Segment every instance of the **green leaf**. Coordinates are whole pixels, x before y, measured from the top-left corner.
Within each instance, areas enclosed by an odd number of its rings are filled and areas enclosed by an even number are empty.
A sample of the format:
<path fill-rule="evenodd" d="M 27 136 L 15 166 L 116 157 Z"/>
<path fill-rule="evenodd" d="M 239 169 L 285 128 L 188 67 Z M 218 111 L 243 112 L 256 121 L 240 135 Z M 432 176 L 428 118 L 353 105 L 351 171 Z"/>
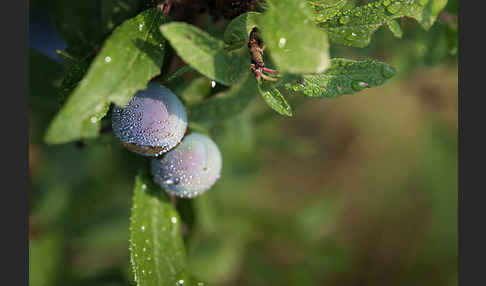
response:
<path fill-rule="evenodd" d="M 163 190 L 155 186 L 151 179 L 145 175 L 139 175 L 136 177 L 130 225 L 130 253 L 132 268 L 137 285 L 142 286 L 191 285 L 188 279 L 186 255 L 183 240 L 181 235 L 180 218 L 172 203 Z"/>
<path fill-rule="evenodd" d="M 185 104 L 190 106 L 199 103 L 207 96 L 211 93 L 211 81 L 204 77 L 200 77 L 193 80 L 182 88 L 180 92 L 175 93 L 183 100 Z"/>
<path fill-rule="evenodd" d="M 425 29 L 429 29 L 434 23 L 436 19 L 440 12 L 444 9 L 447 4 L 448 0 L 429 0 L 425 9 L 424 10 L 423 16 L 421 20 L 420 21 L 422 25 Z"/>
<path fill-rule="evenodd" d="M 251 73 L 247 73 L 242 79 L 228 90 L 217 94 L 213 97 L 189 109 L 189 119 L 192 121 L 203 122 L 207 122 L 223 120 L 242 112 L 257 95 L 258 93 L 256 80 Z"/>
<path fill-rule="evenodd" d="M 259 26 L 262 31 L 261 35 L 269 51 L 270 56 L 280 72 L 286 72 L 294 74 L 305 73 L 316 73 L 324 71 L 330 65 L 329 54 L 329 49 L 327 33 L 315 26 L 312 20 L 312 12 L 305 1 L 289 0 L 272 0 L 268 2 L 269 8 L 262 18 L 258 18 Z"/>
<path fill-rule="evenodd" d="M 432 25 L 441 9 L 444 7 L 446 0 L 381 0 L 369 4 L 345 11 L 320 24 L 321 27 L 325 28 L 328 32 L 331 43 L 357 47 L 366 47 L 371 40 L 371 35 L 381 26 L 396 18 L 407 17 L 413 18 L 420 22 L 426 30 Z"/>
<path fill-rule="evenodd" d="M 29 285 L 34 286 L 46 286 L 55 284 L 56 280 L 59 276 L 59 266 L 63 261 L 63 246 L 64 248 L 62 233 L 54 232 L 42 233 L 41 237 L 29 238 Z"/>
<path fill-rule="evenodd" d="M 315 22 L 319 23 L 323 22 L 336 15 L 340 11 L 347 8 L 349 9 L 354 7 L 356 0 L 307 0 L 307 2 L 312 9 L 313 7 L 314 13 L 313 18 Z"/>
<path fill-rule="evenodd" d="M 122 106 L 127 104 L 136 91 L 143 89 L 152 78 L 160 73 L 164 55 L 165 43 L 157 29 L 162 22 L 161 14 L 155 9 L 149 9 L 120 25 L 106 41 L 103 47 L 91 65 L 86 75 L 73 92 L 66 103 L 54 119 L 49 128 L 45 138 L 46 142 L 53 144 L 63 143 L 83 138 L 92 138 L 98 135 L 100 127 L 99 120 L 105 115 L 110 102 Z"/>
<path fill-rule="evenodd" d="M 400 26 L 400 25 L 396 19 L 393 19 L 389 21 L 388 20 L 387 25 L 389 29 L 393 34 L 394 36 L 398 38 L 402 38 L 403 34 L 403 32 Z"/>
<path fill-rule="evenodd" d="M 224 33 L 224 41 L 229 45 L 233 47 L 237 47 L 246 46 L 249 40 L 249 35 L 251 31 L 257 24 L 257 19 L 263 14 L 255 12 L 249 12 L 240 15 L 231 21 L 228 25 Z"/>
<path fill-rule="evenodd" d="M 288 116 L 292 116 L 292 111 L 291 107 L 287 102 L 278 89 L 274 88 L 265 89 L 261 87 L 259 87 L 259 91 L 261 95 L 267 104 L 274 110 L 278 113 L 282 115 Z"/>
<path fill-rule="evenodd" d="M 183 60 L 196 70 L 207 77 L 228 86 L 236 82 L 250 67 L 250 58 L 246 46 L 231 52 L 226 51 L 224 42 L 211 36 L 207 33 L 194 26 L 181 22 L 173 22 L 162 26 L 160 30 Z"/>
<path fill-rule="evenodd" d="M 346 59 L 341 59 L 337 58 L 332 60 L 331 67 L 322 74 L 304 75 L 301 83 L 289 84 L 285 86 L 290 92 L 299 92 L 310 97 L 318 97 L 322 98 L 329 97 L 336 97 L 345 94 L 353 94 L 367 88 L 375 87 L 383 84 L 396 74 L 396 70 L 385 63 L 370 59 L 363 61 L 357 61 Z"/>
<path fill-rule="evenodd" d="M 120 24 L 127 19 L 132 17 L 136 14 L 138 7 L 140 4 L 140 0 L 102 0 L 101 3 L 101 17 L 102 27 L 108 32 Z"/>

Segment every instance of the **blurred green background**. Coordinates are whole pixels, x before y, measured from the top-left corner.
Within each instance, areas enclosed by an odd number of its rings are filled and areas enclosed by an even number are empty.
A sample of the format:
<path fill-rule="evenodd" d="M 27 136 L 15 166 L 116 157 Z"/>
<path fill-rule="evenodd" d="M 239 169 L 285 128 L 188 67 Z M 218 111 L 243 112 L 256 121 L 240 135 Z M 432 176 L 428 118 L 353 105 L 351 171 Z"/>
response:
<path fill-rule="evenodd" d="M 259 97 L 244 113 L 212 127 L 210 133 L 221 149 L 223 157 L 223 175 L 213 189 L 193 200 L 177 201 L 185 224 L 183 228 L 191 273 L 211 285 L 457 285 L 457 161 L 458 105 L 457 32 L 448 17 L 457 15 L 457 1 L 450 1 L 441 19 L 426 33 L 414 20 L 402 19 L 403 37 L 399 40 L 384 26 L 374 34 L 371 45 L 364 49 L 332 47 L 331 56 L 358 59 L 369 57 L 389 63 L 399 70 L 397 76 L 383 86 L 332 99 L 288 98 L 297 111 L 292 118 L 285 118 L 270 110 Z M 134 285 L 129 263 L 128 230 L 131 201 L 135 176 L 139 170 L 147 169 L 148 160 L 125 150 L 110 132 L 95 140 L 48 147 L 41 141 L 46 128 L 62 103 L 59 92 L 64 70 L 61 64 L 31 48 L 30 53 L 30 119 L 29 160 L 31 189 L 29 194 L 30 214 L 30 286 L 71 285 L 109 286 Z"/>

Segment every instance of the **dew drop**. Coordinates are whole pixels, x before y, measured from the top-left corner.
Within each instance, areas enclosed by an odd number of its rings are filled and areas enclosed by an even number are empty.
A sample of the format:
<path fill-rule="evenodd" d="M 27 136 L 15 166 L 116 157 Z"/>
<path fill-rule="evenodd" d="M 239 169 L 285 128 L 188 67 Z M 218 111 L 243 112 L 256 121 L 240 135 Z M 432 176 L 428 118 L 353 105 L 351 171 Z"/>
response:
<path fill-rule="evenodd" d="M 141 226 L 141 231 L 144 232 L 145 230 L 145 226 Z"/>
<path fill-rule="evenodd" d="M 143 24 L 139 24 L 139 31 L 142 31 L 143 29 Z"/>
<path fill-rule="evenodd" d="M 111 63 L 112 58 L 111 60 L 111 57 L 107 56 L 106 58 L 105 56 L 105 60 L 104 58 L 105 62 L 109 63 L 110 61 Z"/>
<path fill-rule="evenodd" d="M 214 81 L 215 80 L 211 81 L 211 87 L 214 88 L 216 86 L 216 82 Z"/>
<path fill-rule="evenodd" d="M 284 38 L 280 38 L 278 46 L 281 48 L 282 48 L 284 47 L 286 43 L 286 39 Z"/>
<path fill-rule="evenodd" d="M 90 118 L 90 122 L 92 123 L 96 123 L 97 121 L 97 117 L 94 116 Z"/>
<path fill-rule="evenodd" d="M 365 82 L 361 81 L 353 81 L 352 84 L 352 88 L 356 91 L 360 91 L 367 87 L 369 85 Z"/>
<path fill-rule="evenodd" d="M 177 218 L 176 217 L 172 217 L 171 220 L 172 223 L 175 224 L 177 223 Z"/>

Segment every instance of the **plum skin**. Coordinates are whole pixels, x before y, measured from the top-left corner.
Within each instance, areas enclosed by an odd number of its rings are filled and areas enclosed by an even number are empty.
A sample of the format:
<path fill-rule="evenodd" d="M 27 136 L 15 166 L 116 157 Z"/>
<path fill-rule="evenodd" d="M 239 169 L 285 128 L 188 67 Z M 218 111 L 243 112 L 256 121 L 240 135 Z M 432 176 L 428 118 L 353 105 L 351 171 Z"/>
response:
<path fill-rule="evenodd" d="M 151 163 L 151 169 L 154 181 L 160 185 L 167 192 L 182 198 L 191 198 L 200 195 L 212 187 L 220 177 L 222 166 L 222 158 L 218 146 L 208 137 L 198 133 L 191 133 L 185 137 L 177 147 L 167 153 L 161 158 L 153 159 Z"/>
<path fill-rule="evenodd" d="M 113 110 L 112 119 L 112 125 L 115 135 L 129 150 L 142 155 L 151 157 L 158 156 L 168 151 L 176 146 L 182 139 L 187 129 L 187 115 L 184 106 L 177 96 L 164 86 L 154 83 L 149 83 L 146 90 L 140 90 L 135 94 L 127 105 L 123 107 L 115 106 Z"/>

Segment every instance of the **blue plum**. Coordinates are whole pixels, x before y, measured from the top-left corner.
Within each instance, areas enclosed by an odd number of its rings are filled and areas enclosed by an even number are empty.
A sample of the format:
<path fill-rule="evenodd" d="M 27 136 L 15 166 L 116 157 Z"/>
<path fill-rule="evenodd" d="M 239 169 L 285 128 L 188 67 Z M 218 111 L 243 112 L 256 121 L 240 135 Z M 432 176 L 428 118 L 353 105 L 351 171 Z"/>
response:
<path fill-rule="evenodd" d="M 177 147 L 170 151 L 161 158 L 152 159 L 151 169 L 154 181 L 164 188 L 167 192 L 183 198 L 189 198 L 194 197 L 203 193 L 213 186 L 220 177 L 222 166 L 222 160 L 220 151 L 216 144 L 207 136 L 197 133 L 191 133 L 185 137 Z"/>
<path fill-rule="evenodd" d="M 187 128 L 187 115 L 184 106 L 175 94 L 165 87 L 159 84 L 154 83 L 150 83 L 145 90 L 139 90 L 126 106 L 122 107 L 115 106 L 112 117 L 112 126 L 115 134 L 130 151 L 146 156 L 158 156 L 168 151 L 173 148 L 182 140 Z"/>

